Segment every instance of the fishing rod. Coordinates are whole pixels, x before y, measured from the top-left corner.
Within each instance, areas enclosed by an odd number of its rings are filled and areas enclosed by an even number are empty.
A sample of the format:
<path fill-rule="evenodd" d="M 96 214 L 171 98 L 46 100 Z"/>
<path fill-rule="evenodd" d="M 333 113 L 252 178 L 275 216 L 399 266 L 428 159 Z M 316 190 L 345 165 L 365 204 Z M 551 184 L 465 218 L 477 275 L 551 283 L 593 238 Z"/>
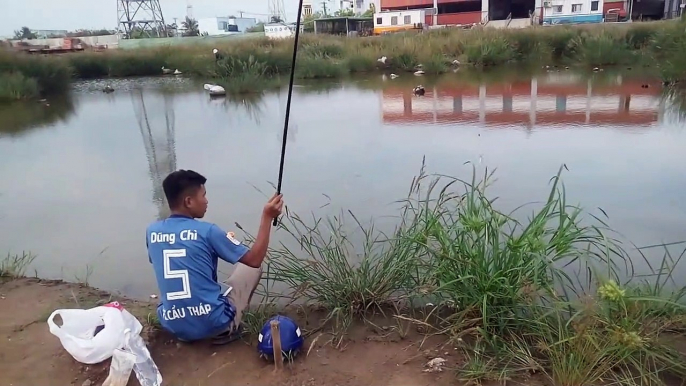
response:
<path fill-rule="evenodd" d="M 298 46 L 303 6 L 303 0 L 299 0 L 299 5 L 297 14 L 297 18 L 291 67 L 290 77 L 285 118 L 283 133 L 283 138 L 281 152 L 277 190 L 277 194 L 281 194 L 286 149 L 287 141 L 287 135 L 289 127 L 289 123 L 293 88 Z M 277 226 L 278 219 L 274 217 L 273 226 Z"/>

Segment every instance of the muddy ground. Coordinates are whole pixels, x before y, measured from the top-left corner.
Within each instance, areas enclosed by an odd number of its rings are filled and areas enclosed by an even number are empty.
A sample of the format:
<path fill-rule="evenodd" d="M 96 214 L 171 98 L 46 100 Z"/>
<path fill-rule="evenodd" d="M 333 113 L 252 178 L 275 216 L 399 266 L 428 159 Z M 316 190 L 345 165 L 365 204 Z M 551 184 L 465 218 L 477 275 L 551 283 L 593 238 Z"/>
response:
<path fill-rule="evenodd" d="M 428 373 L 423 371 L 428 360 L 438 357 L 446 358 L 448 367 L 459 366 L 460 359 L 456 352 L 442 346 L 440 340 L 429 339 L 420 347 L 424 337 L 413 331 L 402 339 L 363 326 L 356 326 L 348 339 L 338 350 L 332 346 L 327 338 L 314 334 L 306 339 L 305 348 L 312 348 L 308 355 L 301 355 L 282 373 L 274 373 L 273 365 L 260 358 L 256 353 L 255 342 L 238 342 L 219 347 L 206 343 L 184 344 L 177 342 L 163 332 L 148 325 L 148 314 L 154 311 L 155 304 L 131 301 L 79 285 L 34 279 L 18 279 L 0 283 L 0 337 L 4 340 L 0 347 L 0 385 L 101 385 L 109 370 L 109 362 L 92 366 L 80 365 L 64 350 L 56 337 L 50 334 L 46 321 L 52 311 L 61 308 L 88 308 L 114 300 L 119 301 L 147 327 L 150 351 L 163 376 L 165 385 L 175 386 L 188 385 L 252 385 L 325 386 L 362 385 L 391 386 L 456 385 L 455 374 L 449 369 L 439 373 Z M 139 385 L 133 374 L 128 385 Z"/>

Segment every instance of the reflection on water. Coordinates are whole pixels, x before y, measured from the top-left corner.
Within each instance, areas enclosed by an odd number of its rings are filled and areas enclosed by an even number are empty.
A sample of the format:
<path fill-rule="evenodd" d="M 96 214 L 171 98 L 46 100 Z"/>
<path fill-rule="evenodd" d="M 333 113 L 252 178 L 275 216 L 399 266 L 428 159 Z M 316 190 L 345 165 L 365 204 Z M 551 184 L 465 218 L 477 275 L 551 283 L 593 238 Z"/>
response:
<path fill-rule="evenodd" d="M 415 98 L 409 90 L 392 87 L 383 90 L 383 123 L 418 124 L 434 124 L 471 123 L 496 127 L 521 126 L 531 127 L 538 126 L 626 126 L 630 130 L 638 130 L 657 124 L 664 120 L 667 109 L 659 84 L 633 79 L 614 78 L 611 83 L 595 84 L 590 80 L 583 81 L 579 75 L 568 73 L 550 73 L 530 80 L 495 84 L 467 85 L 463 84 L 439 85 L 429 88 L 424 98 Z"/>
<path fill-rule="evenodd" d="M 162 94 L 164 122 L 157 119 L 152 122 L 146 106 L 143 90 L 137 89 L 131 93 L 134 110 L 145 146 L 146 154 L 149 166 L 149 171 L 152 184 L 153 200 L 158 209 L 158 219 L 163 219 L 169 216 L 170 212 L 162 186 L 162 182 L 167 175 L 177 169 L 175 138 L 175 118 L 173 102 L 173 94 Z"/>
<path fill-rule="evenodd" d="M 350 209 L 361 219 L 377 218 L 379 229 L 388 230 L 394 225 L 394 201 L 404 196 L 425 155 L 430 171 L 470 178 L 472 169 L 464 161 L 481 161 L 480 167 L 499 168 L 492 192 L 504 210 L 545 198 L 549 179 L 564 162 L 570 169 L 563 177 L 569 198 L 595 213 L 598 206 L 610 215 L 610 225 L 639 245 L 680 240 L 686 221 L 686 177 L 681 169 L 686 162 L 684 125 L 686 108 L 684 93 L 663 93 L 659 82 L 618 75 L 580 75 L 561 72 L 528 77 L 512 76 L 492 81 L 460 73 L 438 78 L 403 76 L 395 80 L 372 77 L 346 82 L 305 82 L 294 89 L 283 190 L 290 211 L 323 215 Z M 179 77 L 113 81 L 114 94 L 102 94 L 103 81 L 78 83 L 71 98 L 50 102 L 49 108 L 36 103 L 0 109 L 0 178 L 7 182 L 0 190 L 0 250 L 31 250 L 39 255 L 35 267 L 43 277 L 73 279 L 87 264 L 94 268 L 90 284 L 144 298 L 156 289 L 148 264 L 142 235 L 149 222 L 169 215 L 160 181 L 175 168 L 194 169 L 208 176 L 209 220 L 235 231 L 235 221 L 250 231 L 256 230 L 261 208 L 277 177 L 287 90 L 247 95 L 239 98 L 211 99 L 197 83 Z M 425 97 L 412 96 L 411 91 L 421 80 L 427 88 Z M 286 239 L 278 231 L 273 238 L 275 244 Z"/>
<path fill-rule="evenodd" d="M 64 96 L 54 100 L 35 102 L 19 102 L 8 105 L 0 106 L 0 137 L 20 135 L 26 133 L 32 129 L 43 127 L 48 127 L 55 123 L 66 121 L 74 112 L 74 104 L 70 96 Z"/>

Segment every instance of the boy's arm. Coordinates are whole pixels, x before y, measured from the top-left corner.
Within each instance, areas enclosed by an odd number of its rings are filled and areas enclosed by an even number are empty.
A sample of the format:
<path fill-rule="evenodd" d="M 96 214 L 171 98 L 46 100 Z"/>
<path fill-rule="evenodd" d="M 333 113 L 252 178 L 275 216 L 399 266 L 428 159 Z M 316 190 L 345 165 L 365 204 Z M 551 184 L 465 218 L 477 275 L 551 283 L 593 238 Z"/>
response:
<path fill-rule="evenodd" d="M 270 238 L 271 226 L 272 220 L 280 215 L 283 207 L 282 195 L 278 194 L 273 196 L 265 206 L 261 217 L 259 229 L 254 244 L 250 249 L 246 247 L 233 237 L 233 233 L 225 233 L 216 225 L 211 226 L 208 239 L 212 247 L 222 259 L 233 264 L 240 262 L 255 269 L 260 267 L 267 253 Z"/>
<path fill-rule="evenodd" d="M 240 260 L 240 262 L 254 268 L 259 268 L 262 264 L 266 255 L 268 248 L 270 237 L 272 219 L 263 215 L 261 219 L 259 229 L 254 243 L 252 247 Z"/>
<path fill-rule="evenodd" d="M 210 227 L 207 237 L 209 244 L 214 251 L 221 259 L 230 263 L 235 264 L 241 260 L 248 252 L 249 248 L 241 243 L 234 236 L 232 232 L 226 232 L 213 223 Z"/>

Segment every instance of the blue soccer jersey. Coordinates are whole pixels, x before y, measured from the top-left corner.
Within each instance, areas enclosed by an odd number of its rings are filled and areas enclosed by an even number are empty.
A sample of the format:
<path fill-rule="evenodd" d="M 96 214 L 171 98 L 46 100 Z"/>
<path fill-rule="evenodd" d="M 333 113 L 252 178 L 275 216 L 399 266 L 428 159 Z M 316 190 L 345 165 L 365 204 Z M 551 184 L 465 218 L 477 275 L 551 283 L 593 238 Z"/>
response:
<path fill-rule="evenodd" d="M 225 232 L 216 225 L 200 221 L 182 215 L 173 215 L 167 219 L 153 223 L 147 229 L 147 243 L 149 259 L 153 267 L 160 292 L 161 303 L 158 307 L 158 315 L 161 325 L 180 339 L 189 340 L 197 340 L 210 337 L 225 330 L 234 318 L 236 311 L 223 294 L 217 279 L 218 258 L 233 264 L 237 263 L 249 249 L 234 238 L 233 234 Z"/>

